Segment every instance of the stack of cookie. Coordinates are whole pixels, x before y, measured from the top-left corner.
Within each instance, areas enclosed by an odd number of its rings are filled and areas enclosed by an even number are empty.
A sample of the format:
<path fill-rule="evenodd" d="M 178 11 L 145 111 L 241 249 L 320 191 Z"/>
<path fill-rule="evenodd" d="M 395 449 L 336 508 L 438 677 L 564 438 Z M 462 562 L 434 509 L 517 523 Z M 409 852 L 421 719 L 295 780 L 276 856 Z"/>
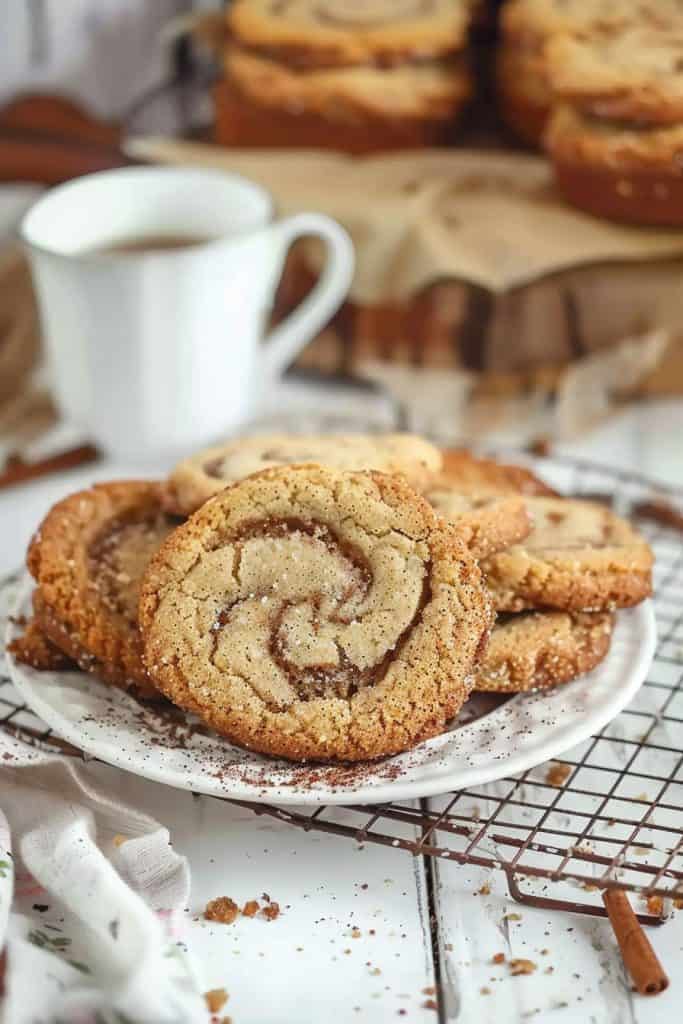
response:
<path fill-rule="evenodd" d="M 546 144 L 560 189 L 570 202 L 597 215 L 640 224 L 683 225 L 683 2 L 658 2 L 650 18 L 641 14 L 624 25 L 596 27 L 589 33 L 557 36 L 546 47 L 548 75 L 556 106 L 547 130 Z"/>
<path fill-rule="evenodd" d="M 507 0 L 502 9 L 500 19 L 501 40 L 496 55 L 497 88 L 500 110 L 507 123 L 520 138 L 535 146 L 540 146 L 553 103 L 546 56 L 546 46 L 557 36 L 569 33 L 590 32 L 593 26 L 617 26 L 643 6 L 639 0 L 577 0 Z"/>
<path fill-rule="evenodd" d="M 680 168 L 683 143 L 683 3 L 679 0 L 539 0 L 509 0 L 501 14 L 502 42 L 497 55 L 498 95 L 503 116 L 519 137 L 535 145 L 544 144 L 553 163 L 557 181 L 565 197 L 576 206 L 601 216 L 633 223 L 676 226 L 683 224 L 683 175 Z"/>
<path fill-rule="evenodd" d="M 442 143 L 450 139 L 456 119 L 473 90 L 464 52 L 475 0 L 276 0 L 235 0 L 228 10 L 229 39 L 222 58 L 224 77 L 215 89 L 216 139 L 221 144 L 247 146 L 297 146 L 339 149 L 354 153 Z"/>
<path fill-rule="evenodd" d="M 296 760 L 363 760 L 397 753 L 441 732 L 475 689 L 509 693 L 558 685 L 594 667 L 609 651 L 613 609 L 635 604 L 650 594 L 652 557 L 649 547 L 628 524 L 600 505 L 562 499 L 526 469 L 477 459 L 465 452 L 443 452 L 425 440 L 408 435 L 328 437 L 283 435 L 242 439 L 200 453 L 178 465 L 165 483 L 123 482 L 103 484 L 65 499 L 51 510 L 29 546 L 28 566 L 36 582 L 33 619 L 13 648 L 15 658 L 54 671 L 75 664 L 105 682 L 146 698 L 168 699 L 241 746 Z"/>

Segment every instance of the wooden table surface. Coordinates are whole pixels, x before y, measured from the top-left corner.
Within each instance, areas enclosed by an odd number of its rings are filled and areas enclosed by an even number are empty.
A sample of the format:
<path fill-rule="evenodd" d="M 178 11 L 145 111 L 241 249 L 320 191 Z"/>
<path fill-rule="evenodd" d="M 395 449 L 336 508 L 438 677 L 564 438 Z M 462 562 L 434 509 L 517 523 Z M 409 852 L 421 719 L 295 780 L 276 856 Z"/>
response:
<path fill-rule="evenodd" d="M 363 848 L 336 836 L 303 831 L 227 803 L 170 789 L 95 763 L 87 768 L 128 802 L 144 808 L 169 827 L 175 847 L 189 857 L 194 887 L 182 939 L 195 959 L 205 988 L 225 987 L 231 995 L 227 1008 L 235 1024 L 295 1024 L 322 1020 L 389 1022 L 400 1018 L 413 1022 L 457 1021 L 498 1024 L 521 1022 L 674 1024 L 680 1017 L 681 984 L 678 968 L 683 950 L 683 914 L 679 912 L 649 934 L 673 982 L 667 993 L 650 1000 L 632 994 L 609 925 L 604 920 L 531 909 L 509 900 L 503 874 L 412 856 L 402 851 L 369 844 Z M 683 482 L 683 401 L 633 407 L 580 442 L 561 449 L 614 466 L 637 469 L 663 481 Z M 100 463 L 0 493 L 0 572 L 17 567 L 34 526 L 55 499 L 95 480 L 140 473 L 139 468 Z M 280 904 L 282 913 L 275 921 L 241 918 L 229 926 L 205 922 L 200 912 L 209 899 L 226 894 L 241 904 L 266 893 Z M 512 977 L 507 965 L 492 965 L 492 956 L 502 952 L 509 958 L 531 959 L 537 966 L 532 975 Z"/>

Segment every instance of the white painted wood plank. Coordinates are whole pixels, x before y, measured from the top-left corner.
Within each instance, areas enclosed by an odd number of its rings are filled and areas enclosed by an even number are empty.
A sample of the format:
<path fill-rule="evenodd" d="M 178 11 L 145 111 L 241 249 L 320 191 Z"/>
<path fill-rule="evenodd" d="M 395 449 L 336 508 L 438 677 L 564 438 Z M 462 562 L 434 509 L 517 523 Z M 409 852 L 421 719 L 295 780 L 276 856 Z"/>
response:
<path fill-rule="evenodd" d="M 114 787 L 121 798 L 147 810 L 170 828 L 174 847 L 189 856 L 193 880 L 192 901 L 184 941 L 202 968 L 206 988 L 225 987 L 231 996 L 226 1010 L 238 1024 L 295 1024 L 325 1020 L 386 1022 L 402 1019 L 419 1024 L 437 1024 L 434 1010 L 422 1005 L 431 998 L 434 980 L 423 863 L 404 852 L 367 843 L 362 849 L 348 839 L 301 830 L 241 808 L 157 785 L 105 766 L 91 766 L 101 782 Z M 208 900 L 225 894 L 241 905 L 248 899 L 259 899 L 264 892 L 279 903 L 282 913 L 276 921 L 240 918 L 232 926 L 203 921 L 201 913 Z M 359 824 L 349 812 L 337 810 L 333 817 Z"/>
<path fill-rule="evenodd" d="M 634 995 L 608 920 L 529 907 L 510 900 L 505 876 L 500 870 L 486 869 L 442 859 L 433 862 L 435 912 L 438 925 L 439 966 L 444 989 L 444 1020 L 475 1020 L 484 1024 L 513 1024 L 527 1019 L 599 1024 L 669 1024 L 678 1019 L 681 994 L 677 968 L 683 946 L 683 914 L 674 910 L 666 924 L 647 931 L 673 983 L 669 991 L 653 999 Z M 526 879 L 520 886 L 525 893 L 576 902 L 600 904 L 599 893 L 586 891 L 578 884 Z M 506 782 L 480 788 L 483 795 L 463 801 L 462 813 L 471 814 L 475 803 L 483 822 L 495 812 L 496 802 L 508 789 Z M 533 820 L 533 813 L 520 807 L 498 814 L 498 831 L 506 832 L 504 822 Z M 511 959 L 531 960 L 536 969 L 527 976 L 512 976 L 509 965 Z M 436 833 L 432 840 L 438 846 L 458 848 L 457 840 L 444 831 Z M 550 799 L 528 781 L 520 792 L 537 802 Z M 560 810 L 555 823 L 568 829 L 577 828 L 576 817 Z M 477 852 L 495 857 L 502 854 L 488 838 L 483 840 Z M 590 812 L 594 805 L 574 792 L 570 806 Z M 430 800 L 432 810 L 442 811 L 446 797 Z M 632 897 L 636 911 L 646 911 L 642 900 Z M 493 956 L 503 953 L 506 962 L 494 965 Z M 542 766 L 537 771 L 542 778 L 546 769 Z"/>

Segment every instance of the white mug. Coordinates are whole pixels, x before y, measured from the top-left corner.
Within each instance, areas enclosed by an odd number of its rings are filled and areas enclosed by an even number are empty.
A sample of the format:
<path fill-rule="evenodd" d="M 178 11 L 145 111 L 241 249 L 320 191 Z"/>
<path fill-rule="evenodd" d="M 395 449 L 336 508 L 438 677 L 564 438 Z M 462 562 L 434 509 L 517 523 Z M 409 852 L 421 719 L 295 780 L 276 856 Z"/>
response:
<path fill-rule="evenodd" d="M 62 416 L 85 431 L 108 454 L 128 460 L 172 456 L 213 441 L 247 420 L 256 400 L 336 311 L 347 293 L 353 272 L 353 247 L 345 230 L 327 216 L 306 212 L 274 221 L 272 199 L 263 188 L 237 175 L 201 168 L 124 168 L 85 176 L 47 192 L 26 214 L 19 229 L 30 259 L 55 395 Z M 287 251 L 295 239 L 309 234 L 323 239 L 328 258 L 317 284 L 297 308 L 265 338 L 267 322 Z M 207 239 L 186 247 L 106 252 L 118 243 L 160 236 Z"/>

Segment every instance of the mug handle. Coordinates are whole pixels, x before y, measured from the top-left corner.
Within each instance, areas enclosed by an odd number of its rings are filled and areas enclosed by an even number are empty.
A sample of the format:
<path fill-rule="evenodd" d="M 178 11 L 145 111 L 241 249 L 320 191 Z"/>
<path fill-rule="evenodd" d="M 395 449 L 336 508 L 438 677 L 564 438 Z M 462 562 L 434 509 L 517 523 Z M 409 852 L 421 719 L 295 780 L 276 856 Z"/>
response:
<path fill-rule="evenodd" d="M 310 292 L 292 312 L 266 336 L 262 350 L 262 365 L 271 379 L 280 374 L 313 337 L 323 328 L 340 306 L 348 293 L 353 274 L 355 261 L 353 244 L 346 230 L 330 217 L 316 213 L 301 213 L 286 218 L 273 225 L 273 230 L 281 234 L 281 241 L 286 251 L 297 238 L 304 236 L 317 236 L 324 242 L 326 249 L 326 261 L 320 277 Z"/>

